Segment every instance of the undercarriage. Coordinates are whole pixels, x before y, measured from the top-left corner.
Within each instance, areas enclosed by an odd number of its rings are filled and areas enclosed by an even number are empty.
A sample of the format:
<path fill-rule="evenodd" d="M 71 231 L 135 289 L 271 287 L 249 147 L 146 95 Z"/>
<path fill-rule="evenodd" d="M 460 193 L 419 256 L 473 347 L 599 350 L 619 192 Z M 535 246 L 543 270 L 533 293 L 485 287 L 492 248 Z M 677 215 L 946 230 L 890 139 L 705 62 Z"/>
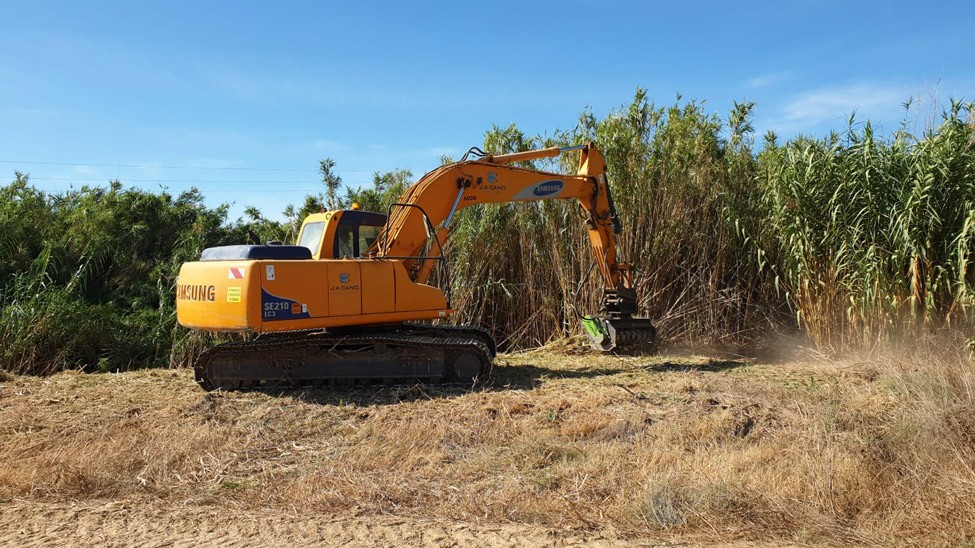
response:
<path fill-rule="evenodd" d="M 489 378 L 496 349 L 495 342 L 487 332 L 478 328 L 405 324 L 396 326 L 335 330 L 316 330 L 263 335 L 253 340 L 227 343 L 210 348 L 198 357 L 194 365 L 196 381 L 206 390 L 228 390 L 264 386 L 326 386 L 374 383 L 396 384 L 417 382 L 479 384 Z"/>

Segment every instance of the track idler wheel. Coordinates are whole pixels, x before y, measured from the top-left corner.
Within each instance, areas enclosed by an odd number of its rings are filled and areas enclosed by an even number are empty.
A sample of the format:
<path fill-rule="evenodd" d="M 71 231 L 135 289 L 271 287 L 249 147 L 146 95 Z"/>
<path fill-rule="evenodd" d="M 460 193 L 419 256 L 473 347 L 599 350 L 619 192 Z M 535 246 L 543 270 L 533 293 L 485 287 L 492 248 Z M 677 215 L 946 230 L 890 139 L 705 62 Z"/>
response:
<path fill-rule="evenodd" d="M 447 382 L 456 382 L 482 384 L 489 378 L 492 367 L 491 360 L 484 354 L 471 349 L 451 351 L 448 355 L 446 378 Z"/>

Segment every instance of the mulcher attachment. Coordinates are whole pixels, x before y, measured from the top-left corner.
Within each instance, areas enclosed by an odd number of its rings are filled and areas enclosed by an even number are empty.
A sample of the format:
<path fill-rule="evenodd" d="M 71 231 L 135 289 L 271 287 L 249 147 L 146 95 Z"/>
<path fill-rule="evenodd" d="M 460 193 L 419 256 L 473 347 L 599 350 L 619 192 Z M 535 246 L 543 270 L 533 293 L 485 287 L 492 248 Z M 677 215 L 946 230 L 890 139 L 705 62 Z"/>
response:
<path fill-rule="evenodd" d="M 582 322 L 593 348 L 600 351 L 607 352 L 614 351 L 623 354 L 637 354 L 654 352 L 656 345 L 656 329 L 650 320 L 637 318 L 613 319 L 603 317 L 583 316 Z"/>
<path fill-rule="evenodd" d="M 650 353 L 656 350 L 657 336 L 656 329 L 650 320 L 631 317 L 636 311 L 635 299 L 627 289 L 616 292 L 608 292 L 604 300 L 608 316 L 582 316 L 582 323 L 594 349 L 605 352 L 614 351 L 623 354 L 633 354 Z"/>

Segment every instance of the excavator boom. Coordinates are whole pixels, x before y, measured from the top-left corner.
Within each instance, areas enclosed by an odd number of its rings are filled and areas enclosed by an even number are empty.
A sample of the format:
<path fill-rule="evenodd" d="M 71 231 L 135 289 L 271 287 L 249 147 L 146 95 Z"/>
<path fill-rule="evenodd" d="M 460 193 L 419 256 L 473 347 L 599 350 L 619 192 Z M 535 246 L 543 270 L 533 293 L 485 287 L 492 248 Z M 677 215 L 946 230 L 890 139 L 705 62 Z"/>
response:
<path fill-rule="evenodd" d="M 450 222 L 458 209 L 483 204 L 564 199 L 577 200 L 585 212 L 589 238 L 604 285 L 604 317 L 587 316 L 582 319 L 596 349 L 608 351 L 624 346 L 631 351 L 653 348 L 657 332 L 650 321 L 632 318 L 639 308 L 630 264 L 619 261 L 615 236 L 622 230 L 612 197 L 605 160 L 593 142 L 589 144 L 563 148 L 557 147 L 495 156 L 483 155 L 480 159 L 446 165 L 427 174 L 408 190 L 401 203 L 393 205 L 388 223 L 373 249 L 378 257 L 394 257 L 403 261 L 407 270 L 416 272 L 415 282 L 426 283 L 449 232 Z M 512 163 L 557 156 L 568 151 L 580 151 L 580 160 L 577 175 L 550 173 L 514 166 Z M 436 237 L 435 245 L 427 244 L 431 237 Z"/>

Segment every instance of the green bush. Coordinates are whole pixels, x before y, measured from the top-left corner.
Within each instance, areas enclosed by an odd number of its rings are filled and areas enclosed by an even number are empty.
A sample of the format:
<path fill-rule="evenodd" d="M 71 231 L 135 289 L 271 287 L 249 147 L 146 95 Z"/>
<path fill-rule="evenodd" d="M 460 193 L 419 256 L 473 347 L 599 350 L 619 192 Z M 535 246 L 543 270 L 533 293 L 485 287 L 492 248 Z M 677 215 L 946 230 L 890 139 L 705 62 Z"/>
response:
<path fill-rule="evenodd" d="M 820 139 L 799 137 L 780 145 L 773 133 L 755 150 L 750 103 L 736 104 L 726 120 L 705 111 L 702 103 L 679 100 L 669 106 L 656 106 L 641 89 L 632 100 L 600 119 L 585 110 L 575 127 L 546 136 L 527 136 L 514 125 L 487 130 L 482 147 L 491 154 L 596 141 L 605 155 L 624 230 L 619 240 L 621 258 L 634 264 L 642 314 L 656 320 L 662 333 L 673 339 L 750 343 L 782 330 L 800 329 L 824 350 L 870 347 L 895 337 L 946 327 L 968 331 L 972 321 L 975 247 L 975 133 L 972 104 L 953 103 L 938 125 L 915 137 L 903 128 L 888 137 L 877 135 L 869 122 Z M 354 201 L 382 211 L 408 183 L 410 172 L 375 173 L 373 186 L 337 195 L 333 161 L 322 161 L 322 176 L 333 183 L 330 195 L 308 196 L 300 207 L 288 207 L 285 223 L 266 219 L 256 208 L 247 208 L 244 219 L 228 223 L 226 206 L 209 209 L 196 189 L 176 196 L 123 188 L 119 182 L 53 194 L 34 189 L 24 173 L 0 190 L 0 370 L 43 374 L 67 368 L 113 370 L 186 363 L 220 336 L 191 333 L 175 324 L 174 283 L 180 264 L 197 258 L 204 247 L 260 240 L 293 240 L 303 214 L 321 209 L 327 199 L 343 207 Z M 598 311 L 601 287 L 577 205 L 565 202 L 533 202 L 465 209 L 458 213 L 447 248 L 452 298 L 458 312 L 453 321 L 486 326 L 509 349 L 532 346 L 579 331 L 578 315 Z M 574 174 L 577 158 L 570 153 L 563 158 L 525 163 L 535 169 Z"/>
<path fill-rule="evenodd" d="M 251 233 L 265 239 L 284 239 L 294 226 L 265 220 L 258 215 L 228 225 L 225 207 L 210 209 L 204 206 L 202 194 L 194 190 L 176 197 L 124 188 L 116 181 L 105 188 L 88 188 L 50 195 L 31 187 L 26 175 L 17 174 L 15 181 L 0 190 L 0 368 L 19 373 L 48 373 L 67 368 L 115 370 L 170 364 L 171 350 L 191 335 L 176 325 L 174 289 L 180 263 L 196 259 L 204 247 L 247 241 Z"/>

